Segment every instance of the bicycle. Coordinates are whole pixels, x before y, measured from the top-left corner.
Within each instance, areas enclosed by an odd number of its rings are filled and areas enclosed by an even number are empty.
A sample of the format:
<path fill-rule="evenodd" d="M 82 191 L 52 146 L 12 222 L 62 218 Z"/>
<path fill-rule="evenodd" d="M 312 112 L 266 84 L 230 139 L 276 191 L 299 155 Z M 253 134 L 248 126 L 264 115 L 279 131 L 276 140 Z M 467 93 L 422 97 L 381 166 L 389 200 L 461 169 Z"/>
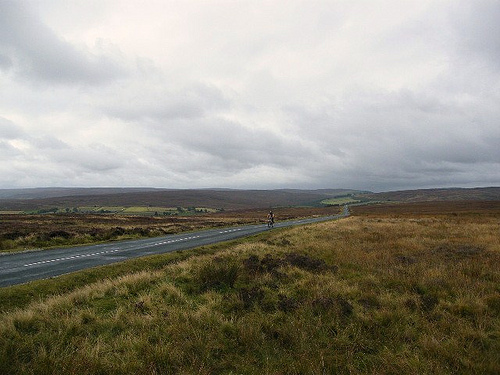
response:
<path fill-rule="evenodd" d="M 274 226 L 274 220 L 270 218 L 267 223 L 268 228 L 273 228 Z"/>

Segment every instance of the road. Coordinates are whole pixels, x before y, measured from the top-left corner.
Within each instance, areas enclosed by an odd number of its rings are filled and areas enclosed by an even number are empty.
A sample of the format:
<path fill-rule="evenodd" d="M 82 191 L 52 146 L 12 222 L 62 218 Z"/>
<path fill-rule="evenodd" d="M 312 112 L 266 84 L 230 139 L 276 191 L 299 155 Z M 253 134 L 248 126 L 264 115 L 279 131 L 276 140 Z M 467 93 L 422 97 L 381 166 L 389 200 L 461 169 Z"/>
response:
<path fill-rule="evenodd" d="M 257 234 L 269 230 L 266 225 L 260 224 L 219 229 L 215 229 L 144 239 L 115 242 L 86 246 L 4 254 L 0 255 L 0 287 L 9 286 L 52 277 L 89 268 L 118 262 L 133 258 L 195 248 Z M 275 228 L 281 228 L 342 218 L 349 215 L 348 207 L 345 205 L 343 213 L 338 215 L 289 221 L 276 223 Z"/>

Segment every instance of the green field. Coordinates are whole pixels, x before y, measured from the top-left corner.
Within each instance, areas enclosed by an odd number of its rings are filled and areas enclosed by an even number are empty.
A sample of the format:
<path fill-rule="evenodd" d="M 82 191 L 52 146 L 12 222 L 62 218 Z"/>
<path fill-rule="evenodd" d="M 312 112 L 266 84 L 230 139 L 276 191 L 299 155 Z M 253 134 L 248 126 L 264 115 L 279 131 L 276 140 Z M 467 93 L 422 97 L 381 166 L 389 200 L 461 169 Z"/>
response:
<path fill-rule="evenodd" d="M 31 214 L 60 213 L 69 213 L 114 214 L 137 215 L 144 215 L 148 216 L 157 215 L 180 215 L 185 216 L 197 214 L 218 212 L 220 210 L 206 207 L 173 207 L 151 206 L 100 206 L 96 205 L 94 206 L 64 207 L 56 207 L 44 209 L 25 211 L 0 211 L 0 214 Z"/>
<path fill-rule="evenodd" d="M 210 208 L 200 207 L 191 207 L 187 208 L 183 207 L 163 207 L 139 206 L 130 207 L 124 208 L 123 213 L 128 214 L 148 214 L 152 213 L 167 214 L 179 214 L 198 213 L 202 213 L 217 212 L 218 210 Z"/>
<path fill-rule="evenodd" d="M 361 200 L 357 200 L 350 197 L 336 197 L 327 199 L 321 201 L 321 204 L 328 205 L 342 205 L 354 203 L 359 203 L 360 201 Z"/>
<path fill-rule="evenodd" d="M 129 214 L 134 214 L 138 215 L 145 214 L 162 214 L 166 213 L 171 214 L 179 212 L 177 208 L 173 207 L 142 206 L 133 206 L 129 207 L 123 206 L 83 206 L 77 208 L 78 212 L 87 213 L 106 213 Z"/>

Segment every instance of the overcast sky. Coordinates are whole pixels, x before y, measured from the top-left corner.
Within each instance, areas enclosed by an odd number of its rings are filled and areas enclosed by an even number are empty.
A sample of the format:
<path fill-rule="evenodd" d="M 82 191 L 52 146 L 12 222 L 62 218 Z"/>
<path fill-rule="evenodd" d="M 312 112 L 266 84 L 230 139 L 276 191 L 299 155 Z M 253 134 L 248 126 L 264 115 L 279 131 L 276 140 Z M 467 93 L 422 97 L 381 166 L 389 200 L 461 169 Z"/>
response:
<path fill-rule="evenodd" d="M 500 186 L 500 1 L 424 1 L 353 1 L 255 1 L 206 1 L 0 0 L 0 188 L 63 186 L 140 186 L 174 188 L 224 187 L 239 188 L 351 188 L 381 191 L 414 188 Z"/>

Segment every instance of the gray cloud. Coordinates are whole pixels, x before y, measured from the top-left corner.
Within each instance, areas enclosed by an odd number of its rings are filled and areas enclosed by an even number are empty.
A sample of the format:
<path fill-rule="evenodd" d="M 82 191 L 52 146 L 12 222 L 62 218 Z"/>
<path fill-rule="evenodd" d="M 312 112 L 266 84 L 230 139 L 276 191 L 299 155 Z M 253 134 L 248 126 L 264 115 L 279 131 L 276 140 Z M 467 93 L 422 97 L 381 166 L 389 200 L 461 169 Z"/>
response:
<path fill-rule="evenodd" d="M 24 135 L 24 131 L 18 126 L 11 121 L 0 116 L 0 139 L 8 140 L 9 139 L 15 139 L 23 136 Z"/>
<path fill-rule="evenodd" d="M 437 94 L 411 92 L 407 90 L 392 94 L 377 93 L 379 95 L 359 93 L 355 100 L 343 100 L 337 107 L 333 105 L 314 109 L 297 107 L 287 108 L 288 115 L 294 122 L 303 139 L 308 139 L 322 148 L 324 155 L 337 155 L 337 165 L 332 165 L 331 172 L 340 171 L 349 183 L 362 187 L 364 178 L 367 185 L 375 189 L 380 189 L 390 183 L 400 187 L 407 187 L 425 185 L 424 180 L 435 181 L 448 179 L 463 184 L 467 179 L 467 175 L 478 181 L 494 181 L 500 177 L 496 168 L 490 170 L 487 176 L 480 176 L 477 172 L 487 165 L 500 165 L 500 152 L 498 146 L 500 128 L 491 126 L 490 122 L 498 120 L 498 114 L 492 114 L 493 118 L 486 118 L 474 113 L 475 105 L 469 104 L 469 109 L 461 103 L 443 99 Z M 460 176 L 460 178 L 451 178 L 446 176 Z M 344 166 L 348 166 L 348 170 L 343 170 Z M 369 182 L 370 178 L 376 182 Z"/>
<path fill-rule="evenodd" d="M 459 2 L 460 6 L 455 9 L 453 13 L 453 24 L 458 33 L 457 40 L 460 57 L 468 59 L 476 59 L 478 58 L 486 60 L 498 69 L 500 68 L 500 24 L 498 21 L 500 18 L 500 2 L 493 0 L 479 0 L 471 2 Z"/>
<path fill-rule="evenodd" d="M 4 171 L 5 182 L 17 187 L 19 182 L 36 181 L 50 181 L 54 179 L 78 179 L 86 176 L 104 173 L 113 173 L 125 165 L 125 155 L 100 143 L 93 143 L 86 145 L 71 145 L 52 135 L 33 136 L 23 131 L 21 127 L 4 118 L 0 117 L 0 158 L 2 166 L 0 172 Z"/>
<path fill-rule="evenodd" d="M 153 121 L 161 123 L 173 120 L 195 120 L 227 108 L 229 103 L 218 88 L 200 84 L 192 84 L 187 87 L 169 89 L 169 82 L 159 75 L 156 82 L 141 82 L 137 85 L 132 86 L 118 98 L 111 95 L 98 104 L 103 114 L 127 121 Z"/>
<path fill-rule="evenodd" d="M 67 169 L 77 173 L 94 173 L 98 174 L 104 172 L 108 173 L 111 171 L 116 170 L 123 166 L 124 162 L 121 154 L 116 151 L 109 148 L 102 144 L 93 144 L 85 147 L 70 149 L 62 149 L 52 155 L 52 162 L 56 165 L 60 165 Z"/>
<path fill-rule="evenodd" d="M 14 147 L 9 143 L 3 140 L 0 140 L 0 160 L 6 160 L 14 158 L 20 155 L 21 155 L 20 151 Z"/>
<path fill-rule="evenodd" d="M 28 7 L 29 3 L 9 1 L 1 1 L 0 6 L 0 53 L 3 57 L 0 61 L 0 65 L 7 67 L 14 67 L 18 75 L 45 82 L 71 84 L 77 83 L 96 84 L 108 82 L 123 76 L 125 72 L 124 68 L 111 58 L 103 54 L 94 54 L 77 48 L 59 37 L 48 27 L 41 22 Z"/>
<path fill-rule="evenodd" d="M 479 186 L 500 184 L 500 108 L 500 93 L 498 1 L 428 3 L 417 1 L 304 3 L 292 0 L 288 2 L 239 2 L 230 8 L 219 3 L 150 2 L 146 6 L 130 3 L 126 7 L 112 1 L 71 4 L 57 0 L 37 7 L 33 2 L 0 1 L 0 159 L 3 187 L 52 185 L 81 186 L 237 187 L 268 188 L 293 187 L 347 187 L 377 190 L 441 186 Z"/>
<path fill-rule="evenodd" d="M 310 157 L 313 151 L 299 140 L 292 137 L 285 137 L 274 133 L 272 129 L 248 128 L 238 123 L 217 119 L 201 123 L 191 122 L 176 125 L 171 129 L 166 129 L 165 138 L 182 145 L 187 149 L 204 153 L 218 159 L 217 164 L 224 163 L 230 163 L 235 169 L 247 169 L 259 165 L 278 166 L 282 168 L 287 168 L 296 164 L 299 156 L 305 158 Z"/>
<path fill-rule="evenodd" d="M 0 54 L 0 69 L 3 70 L 7 70 L 11 68 L 13 64 L 12 63 L 11 59 L 8 56 Z"/>
<path fill-rule="evenodd" d="M 70 146 L 66 143 L 55 137 L 48 135 L 43 135 L 45 136 L 35 138 L 31 140 L 32 145 L 38 150 L 65 150 L 70 149 Z"/>

